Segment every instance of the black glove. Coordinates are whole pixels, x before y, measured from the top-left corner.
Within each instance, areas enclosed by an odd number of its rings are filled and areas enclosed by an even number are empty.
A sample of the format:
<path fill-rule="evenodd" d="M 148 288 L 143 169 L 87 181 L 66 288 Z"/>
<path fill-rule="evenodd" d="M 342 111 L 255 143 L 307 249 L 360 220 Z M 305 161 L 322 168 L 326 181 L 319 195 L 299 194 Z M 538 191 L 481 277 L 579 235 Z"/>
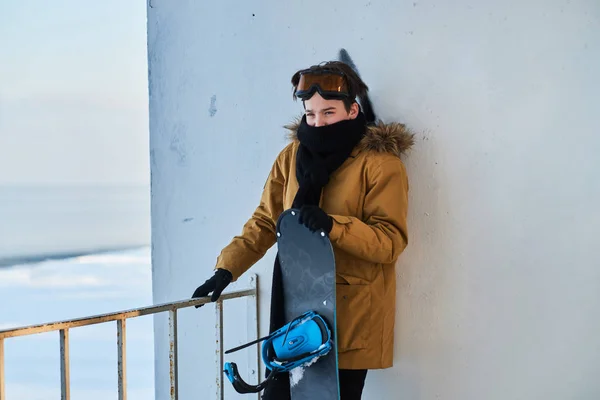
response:
<path fill-rule="evenodd" d="M 211 301 L 214 302 L 217 300 L 223 291 L 231 282 L 233 277 L 230 271 L 224 269 L 219 268 L 215 272 L 214 276 L 205 281 L 205 283 L 198 287 L 193 293 L 192 298 L 206 297 L 212 291 Z M 203 304 L 195 306 L 195 308 L 200 308 Z"/>
<path fill-rule="evenodd" d="M 320 208 L 320 207 L 312 205 L 306 205 L 301 207 L 300 211 L 299 222 L 309 228 L 312 232 L 316 232 L 318 230 L 322 230 L 328 234 L 331 232 L 333 225 L 333 219 Z"/>

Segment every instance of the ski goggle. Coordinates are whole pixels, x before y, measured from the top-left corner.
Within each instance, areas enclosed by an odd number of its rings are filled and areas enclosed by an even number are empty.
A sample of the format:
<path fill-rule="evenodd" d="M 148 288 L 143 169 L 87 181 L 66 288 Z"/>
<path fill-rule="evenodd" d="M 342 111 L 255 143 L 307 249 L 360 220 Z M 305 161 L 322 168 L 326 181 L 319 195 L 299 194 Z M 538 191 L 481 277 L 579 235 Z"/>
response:
<path fill-rule="evenodd" d="M 299 98 L 304 100 L 310 98 L 317 90 L 324 99 L 343 99 L 349 97 L 349 89 L 344 75 L 338 71 L 326 70 L 315 71 L 313 70 L 305 70 L 300 72 L 299 82 L 296 88 L 296 96 Z"/>

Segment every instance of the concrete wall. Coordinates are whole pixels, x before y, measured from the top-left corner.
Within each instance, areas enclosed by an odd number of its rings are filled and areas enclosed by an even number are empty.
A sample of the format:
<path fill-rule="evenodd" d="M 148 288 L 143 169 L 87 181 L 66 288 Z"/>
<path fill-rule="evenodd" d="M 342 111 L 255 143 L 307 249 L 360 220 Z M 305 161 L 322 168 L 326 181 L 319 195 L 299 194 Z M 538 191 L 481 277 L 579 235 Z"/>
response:
<path fill-rule="evenodd" d="M 255 207 L 272 162 L 285 143 L 282 125 L 301 112 L 301 104 L 292 102 L 289 80 L 294 70 L 332 58 L 340 47 L 347 47 L 370 86 L 375 107 L 383 120 L 402 120 L 419 132 L 416 148 L 405 161 L 410 177 L 410 245 L 399 261 L 395 368 L 369 373 L 364 399 L 590 399 L 600 397 L 600 263 L 595 244 L 600 232 L 600 178 L 598 96 L 600 89 L 600 7 L 596 1 L 391 1 L 217 2 L 150 0 L 148 14 L 154 299 L 158 302 L 189 297 L 196 286 L 210 276 L 219 251 L 238 232 Z M 214 314 L 209 306 L 180 315 L 181 398 L 214 398 Z M 164 398 L 168 389 L 166 323 L 162 318 L 156 326 L 157 398 Z M 252 269 L 262 278 L 260 327 L 266 332 L 273 250 Z M 243 305 L 234 305 L 227 335 L 235 335 L 236 318 L 243 318 Z M 226 336 L 226 347 L 244 338 Z"/>

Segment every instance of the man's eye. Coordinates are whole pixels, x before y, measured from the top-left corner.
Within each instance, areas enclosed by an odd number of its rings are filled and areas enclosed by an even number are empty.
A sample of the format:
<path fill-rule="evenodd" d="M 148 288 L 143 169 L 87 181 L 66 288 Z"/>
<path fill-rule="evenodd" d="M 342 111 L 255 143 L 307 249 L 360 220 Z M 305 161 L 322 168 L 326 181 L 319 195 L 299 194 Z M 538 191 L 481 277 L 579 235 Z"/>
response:
<path fill-rule="evenodd" d="M 328 115 L 333 115 L 333 112 L 331 111 L 329 111 L 324 114 Z"/>

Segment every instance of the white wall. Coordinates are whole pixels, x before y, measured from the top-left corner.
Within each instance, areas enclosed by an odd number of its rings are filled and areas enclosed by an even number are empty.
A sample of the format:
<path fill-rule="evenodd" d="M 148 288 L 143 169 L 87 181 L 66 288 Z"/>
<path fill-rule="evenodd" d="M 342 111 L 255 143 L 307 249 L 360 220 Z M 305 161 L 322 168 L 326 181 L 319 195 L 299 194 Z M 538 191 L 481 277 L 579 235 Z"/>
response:
<path fill-rule="evenodd" d="M 148 11 L 154 298 L 158 302 L 189 297 L 196 286 L 209 277 L 220 249 L 238 232 L 255 207 L 273 159 L 285 143 L 282 126 L 301 111 L 301 104 L 292 102 L 289 80 L 294 70 L 332 58 L 340 47 L 347 47 L 370 87 L 377 112 L 386 120 L 402 120 L 419 132 L 416 148 L 406 160 L 410 181 L 410 245 L 399 261 L 395 368 L 369 373 L 364 399 L 591 399 L 600 397 L 600 268 L 595 244 L 600 232 L 600 178 L 598 96 L 600 89 L 600 7 L 596 1 L 393 1 L 216 2 L 152 0 Z M 214 398 L 214 372 L 199 372 L 203 364 L 213 369 L 214 315 L 209 306 L 180 315 L 181 398 Z M 157 326 L 157 397 L 163 398 L 167 388 L 166 325 L 163 319 Z M 272 252 L 252 270 L 261 276 L 261 327 L 267 329 Z"/>

